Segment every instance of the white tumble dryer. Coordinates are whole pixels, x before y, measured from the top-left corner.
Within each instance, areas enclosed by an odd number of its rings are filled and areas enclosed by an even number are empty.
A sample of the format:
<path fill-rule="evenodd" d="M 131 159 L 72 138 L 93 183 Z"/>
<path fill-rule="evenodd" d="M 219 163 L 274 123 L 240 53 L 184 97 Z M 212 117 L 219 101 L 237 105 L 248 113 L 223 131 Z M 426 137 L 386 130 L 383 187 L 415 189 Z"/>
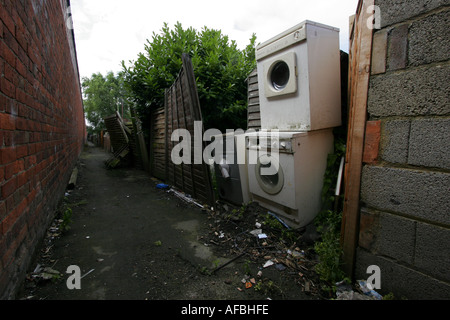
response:
<path fill-rule="evenodd" d="M 258 74 L 258 83 L 260 95 L 261 128 L 269 130 L 290 131 L 310 131 L 341 126 L 341 91 L 340 62 L 339 29 L 310 21 L 306 21 L 257 46 L 256 55 Z"/>
<path fill-rule="evenodd" d="M 295 229 L 310 224 L 320 211 L 322 205 L 321 194 L 328 155 L 333 152 L 334 138 L 332 129 L 324 129 L 310 132 L 273 132 L 265 131 L 247 134 L 248 168 L 249 190 L 253 200 L 270 211 L 279 215 L 289 225 Z"/>

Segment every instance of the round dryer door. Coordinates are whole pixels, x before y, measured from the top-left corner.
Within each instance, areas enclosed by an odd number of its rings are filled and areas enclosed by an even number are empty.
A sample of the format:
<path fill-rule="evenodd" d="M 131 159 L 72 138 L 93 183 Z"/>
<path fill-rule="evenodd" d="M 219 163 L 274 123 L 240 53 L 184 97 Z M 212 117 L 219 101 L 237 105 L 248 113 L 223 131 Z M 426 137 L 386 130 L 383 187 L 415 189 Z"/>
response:
<path fill-rule="evenodd" d="M 274 59 L 264 62 L 265 81 L 264 89 L 265 87 L 265 94 L 267 98 L 292 94 L 298 92 L 297 69 L 296 52 L 289 52 Z"/>
<path fill-rule="evenodd" d="M 265 154 L 259 158 L 257 163 L 255 167 L 255 171 L 256 179 L 259 185 L 263 191 L 270 195 L 275 195 L 281 192 L 283 188 L 284 184 L 284 174 L 282 169 L 277 158 L 269 154 Z"/>
<path fill-rule="evenodd" d="M 290 72 L 289 65 L 284 61 L 278 61 L 273 67 L 271 70 L 270 77 L 272 87 L 277 91 L 280 91 L 285 89 L 290 79 Z"/>

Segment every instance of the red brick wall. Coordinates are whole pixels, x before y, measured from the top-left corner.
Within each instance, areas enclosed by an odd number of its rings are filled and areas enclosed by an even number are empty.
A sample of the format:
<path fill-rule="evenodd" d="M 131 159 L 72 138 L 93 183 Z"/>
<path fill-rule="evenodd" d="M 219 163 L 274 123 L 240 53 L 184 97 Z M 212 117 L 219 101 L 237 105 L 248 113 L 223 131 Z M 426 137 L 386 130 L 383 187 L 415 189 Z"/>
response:
<path fill-rule="evenodd" d="M 83 147 L 85 136 L 85 124 L 81 93 L 72 32 L 66 28 L 66 10 L 68 3 L 64 0 L 28 1 L 8 0 L 0 0 L 0 299 L 14 298 L 15 291 L 25 274 L 34 253 L 35 248 L 53 218 L 56 206 L 62 198 L 69 178 Z"/>

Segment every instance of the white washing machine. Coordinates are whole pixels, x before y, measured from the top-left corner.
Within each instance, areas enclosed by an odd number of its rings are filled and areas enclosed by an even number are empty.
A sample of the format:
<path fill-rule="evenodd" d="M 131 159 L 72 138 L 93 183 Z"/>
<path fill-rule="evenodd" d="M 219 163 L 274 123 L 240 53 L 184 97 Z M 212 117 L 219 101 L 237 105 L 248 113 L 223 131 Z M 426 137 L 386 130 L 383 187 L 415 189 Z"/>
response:
<path fill-rule="evenodd" d="M 248 173 L 249 189 L 253 200 L 257 202 L 263 207 L 274 213 L 278 214 L 287 224 L 294 228 L 299 228 L 307 225 L 312 222 L 322 208 L 321 196 L 328 155 L 334 152 L 334 137 L 332 129 L 324 129 L 311 132 L 270 132 L 264 131 L 246 134 L 248 154 Z"/>
<path fill-rule="evenodd" d="M 341 93 L 339 29 L 310 21 L 306 21 L 257 46 L 256 53 L 260 94 L 261 128 L 269 130 L 290 131 L 310 131 L 341 126 Z"/>

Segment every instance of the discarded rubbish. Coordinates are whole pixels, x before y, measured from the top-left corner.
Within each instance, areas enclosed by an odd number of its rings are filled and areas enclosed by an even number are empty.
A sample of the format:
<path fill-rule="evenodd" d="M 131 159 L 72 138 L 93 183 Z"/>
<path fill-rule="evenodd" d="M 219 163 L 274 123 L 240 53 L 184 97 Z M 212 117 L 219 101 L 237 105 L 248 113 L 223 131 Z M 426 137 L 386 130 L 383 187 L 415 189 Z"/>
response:
<path fill-rule="evenodd" d="M 284 226 L 289 230 L 291 229 L 285 222 L 276 215 L 273 213 L 269 211 L 268 214 L 272 216 L 277 220 Z"/>
<path fill-rule="evenodd" d="M 42 268 L 42 267 L 39 263 L 34 270 L 33 273 L 33 274 L 37 274 L 41 272 Z"/>
<path fill-rule="evenodd" d="M 275 266 L 277 270 L 282 271 L 283 271 L 287 268 L 286 267 L 284 264 L 278 263 L 280 264 L 276 264 L 276 266 Z"/>
<path fill-rule="evenodd" d="M 77 181 L 78 173 L 78 169 L 79 168 L 75 167 L 72 172 L 69 182 L 68 187 L 69 190 L 73 190 L 75 188 Z"/>
<path fill-rule="evenodd" d="M 375 290 L 368 288 L 367 283 L 367 282 L 363 280 L 359 280 L 358 283 L 362 292 L 366 295 L 374 298 L 378 300 L 382 300 L 382 296 L 375 291 Z"/>
<path fill-rule="evenodd" d="M 155 187 L 158 189 L 160 189 L 165 190 L 169 188 L 169 186 L 165 184 L 159 184 Z"/>
<path fill-rule="evenodd" d="M 305 280 L 304 291 L 306 292 L 310 292 L 310 282 L 307 280 Z"/>
<path fill-rule="evenodd" d="M 249 281 L 248 280 L 245 284 L 245 288 L 248 289 L 252 287 L 252 283 Z"/>
<path fill-rule="evenodd" d="M 306 255 L 305 254 L 304 250 L 302 250 L 298 249 L 299 250 L 298 252 L 296 248 L 296 250 L 292 251 L 288 249 L 287 252 L 287 253 L 295 258 L 302 258 Z"/>
<path fill-rule="evenodd" d="M 264 265 L 263 268 L 266 268 L 271 266 L 275 264 L 274 263 L 272 260 L 268 260 Z"/>
<path fill-rule="evenodd" d="M 250 235 L 251 234 L 255 236 L 258 236 L 262 234 L 262 229 L 256 229 L 252 231 L 250 231 Z"/>
<path fill-rule="evenodd" d="M 176 196 L 185 201 L 189 203 L 191 203 L 201 208 L 204 206 L 194 201 L 191 197 L 184 194 L 171 188 L 168 192 L 170 193 L 171 192 L 175 194 Z"/>
<path fill-rule="evenodd" d="M 259 234 L 258 237 L 260 239 L 267 239 L 268 235 L 267 237 L 267 234 L 261 233 L 263 234 Z"/>
<path fill-rule="evenodd" d="M 367 287 L 367 283 L 363 280 L 358 280 L 359 288 L 363 294 L 354 291 L 351 285 L 344 280 L 343 281 L 336 283 L 336 294 L 337 300 L 381 300 L 383 297 L 373 290 L 372 290 Z"/>
<path fill-rule="evenodd" d="M 159 241 L 155 241 L 154 244 L 154 245 L 158 247 L 162 246 L 162 242 L 158 240 Z"/>
<path fill-rule="evenodd" d="M 229 261 L 222 265 L 218 267 L 212 272 L 213 274 L 223 268 L 235 261 L 244 256 L 245 254 L 245 252 L 242 253 L 238 256 Z"/>
<path fill-rule="evenodd" d="M 34 271 L 33 273 L 33 277 L 38 278 L 40 278 L 44 280 L 50 280 L 61 277 L 61 273 L 60 272 L 49 267 L 42 268 L 39 264 Z"/>
<path fill-rule="evenodd" d="M 96 270 L 94 269 L 91 270 L 81 277 L 81 279 L 82 279 L 94 271 Z"/>

